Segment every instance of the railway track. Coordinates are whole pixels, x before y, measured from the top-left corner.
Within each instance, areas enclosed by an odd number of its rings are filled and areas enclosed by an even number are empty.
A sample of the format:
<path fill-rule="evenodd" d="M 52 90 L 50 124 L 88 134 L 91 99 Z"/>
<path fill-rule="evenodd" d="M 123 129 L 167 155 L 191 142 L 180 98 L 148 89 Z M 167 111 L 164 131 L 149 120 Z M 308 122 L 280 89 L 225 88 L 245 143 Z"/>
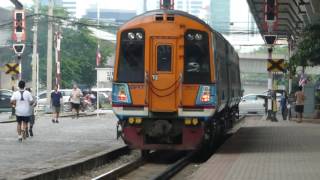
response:
<path fill-rule="evenodd" d="M 194 156 L 195 152 L 188 152 L 190 153 L 182 152 L 175 152 L 175 154 L 169 155 L 160 156 L 162 152 L 157 151 L 150 155 L 150 157 L 145 159 L 141 158 L 121 166 L 97 177 L 93 178 L 93 180 L 102 180 L 106 179 L 111 180 L 115 180 L 120 178 L 123 179 L 131 179 L 129 180 L 137 179 L 141 180 L 146 179 L 150 179 L 159 180 L 168 179 L 173 176 L 190 163 L 191 158 Z"/>
<path fill-rule="evenodd" d="M 131 150 L 128 146 L 124 146 L 109 152 L 103 152 L 93 155 L 89 157 L 83 158 L 73 163 L 67 165 L 63 165 L 54 169 L 53 169 L 39 173 L 33 173 L 25 176 L 21 179 L 56 179 L 71 178 L 75 176 L 79 176 L 79 175 L 97 168 L 116 160 L 124 156 L 124 155 L 128 155 L 131 154 Z"/>
<path fill-rule="evenodd" d="M 151 160 L 155 157 L 165 158 L 160 155 L 166 154 L 157 151 L 150 155 L 150 157 L 146 159 L 140 158 L 131 162 L 127 163 L 112 170 L 106 173 L 93 178 L 93 180 L 103 180 L 108 179 L 106 180 L 127 179 L 133 180 L 135 179 L 140 180 L 147 179 L 160 180 L 164 180 L 169 179 L 178 173 L 178 172 L 191 163 L 193 163 L 191 159 L 195 157 L 199 159 L 199 155 L 197 151 L 187 153 L 174 161 L 176 162 L 167 163 L 155 162 Z M 232 129 L 227 133 L 226 138 L 222 141 L 224 141 L 240 128 L 245 116 L 242 116 Z M 169 159 L 173 159 L 170 156 Z"/>

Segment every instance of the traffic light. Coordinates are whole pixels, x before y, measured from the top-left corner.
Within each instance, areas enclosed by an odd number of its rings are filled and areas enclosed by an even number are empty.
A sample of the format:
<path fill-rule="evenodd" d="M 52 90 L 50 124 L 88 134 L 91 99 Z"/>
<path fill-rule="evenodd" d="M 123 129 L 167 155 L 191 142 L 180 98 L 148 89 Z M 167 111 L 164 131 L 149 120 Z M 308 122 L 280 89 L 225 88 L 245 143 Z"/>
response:
<path fill-rule="evenodd" d="M 25 44 L 13 44 L 13 48 L 16 55 L 17 54 L 19 56 L 23 53 L 25 46 Z"/>
<path fill-rule="evenodd" d="M 265 20 L 268 21 L 275 21 L 276 19 L 275 13 L 276 11 L 276 0 L 266 0 L 265 15 Z"/>
<path fill-rule="evenodd" d="M 25 41 L 25 14 L 24 10 L 15 10 L 14 13 L 14 19 L 13 40 L 17 42 Z"/>

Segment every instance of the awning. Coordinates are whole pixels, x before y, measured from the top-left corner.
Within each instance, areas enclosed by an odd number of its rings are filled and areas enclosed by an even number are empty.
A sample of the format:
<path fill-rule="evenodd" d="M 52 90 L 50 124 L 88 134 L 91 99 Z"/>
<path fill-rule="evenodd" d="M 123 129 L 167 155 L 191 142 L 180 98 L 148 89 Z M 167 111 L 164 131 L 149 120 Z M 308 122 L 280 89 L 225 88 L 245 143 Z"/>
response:
<path fill-rule="evenodd" d="M 276 9 L 277 17 L 273 31 L 271 33 L 277 36 L 278 39 L 287 39 L 285 40 L 291 39 L 295 41 L 299 38 L 301 32 L 306 25 L 311 24 L 320 23 L 320 0 L 276 0 L 278 6 Z M 265 10 L 266 0 L 247 0 L 250 9 L 254 17 L 260 32 L 263 35 L 268 34 L 268 28 L 265 22 Z"/>

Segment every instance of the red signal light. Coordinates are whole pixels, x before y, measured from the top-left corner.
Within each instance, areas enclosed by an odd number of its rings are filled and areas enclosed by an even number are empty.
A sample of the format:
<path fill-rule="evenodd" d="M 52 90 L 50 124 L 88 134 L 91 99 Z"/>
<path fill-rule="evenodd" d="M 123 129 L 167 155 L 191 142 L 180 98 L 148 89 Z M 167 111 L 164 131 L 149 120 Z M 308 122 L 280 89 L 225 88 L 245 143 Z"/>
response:
<path fill-rule="evenodd" d="M 201 102 L 209 102 L 210 100 L 210 95 L 207 93 L 203 93 L 205 94 L 202 94 L 201 98 Z"/>
<path fill-rule="evenodd" d="M 14 21 L 13 32 L 13 37 L 12 37 L 15 42 L 19 42 L 27 40 L 26 39 L 25 31 L 26 27 L 25 16 L 25 11 L 23 10 L 15 10 L 13 16 Z"/>
<path fill-rule="evenodd" d="M 122 91 L 120 91 L 118 95 L 118 100 L 121 101 L 127 101 L 127 98 L 126 94 Z"/>

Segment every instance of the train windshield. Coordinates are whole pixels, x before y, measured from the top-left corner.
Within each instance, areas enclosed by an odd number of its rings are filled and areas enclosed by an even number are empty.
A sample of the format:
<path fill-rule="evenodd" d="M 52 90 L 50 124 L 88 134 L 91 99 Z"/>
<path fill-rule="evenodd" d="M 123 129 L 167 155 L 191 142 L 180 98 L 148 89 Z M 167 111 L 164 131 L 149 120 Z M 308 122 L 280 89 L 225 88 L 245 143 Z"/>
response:
<path fill-rule="evenodd" d="M 142 30 L 138 29 L 139 30 L 130 30 L 122 32 L 121 37 L 120 45 L 120 49 L 117 78 L 119 82 L 124 82 L 143 83 L 144 81 L 144 33 Z"/>
<path fill-rule="evenodd" d="M 187 30 L 185 34 L 185 41 L 184 58 L 185 56 L 184 63 L 184 83 L 189 84 L 202 84 L 211 83 L 210 62 L 209 45 L 208 38 L 208 34 L 205 32 L 194 30 Z"/>

